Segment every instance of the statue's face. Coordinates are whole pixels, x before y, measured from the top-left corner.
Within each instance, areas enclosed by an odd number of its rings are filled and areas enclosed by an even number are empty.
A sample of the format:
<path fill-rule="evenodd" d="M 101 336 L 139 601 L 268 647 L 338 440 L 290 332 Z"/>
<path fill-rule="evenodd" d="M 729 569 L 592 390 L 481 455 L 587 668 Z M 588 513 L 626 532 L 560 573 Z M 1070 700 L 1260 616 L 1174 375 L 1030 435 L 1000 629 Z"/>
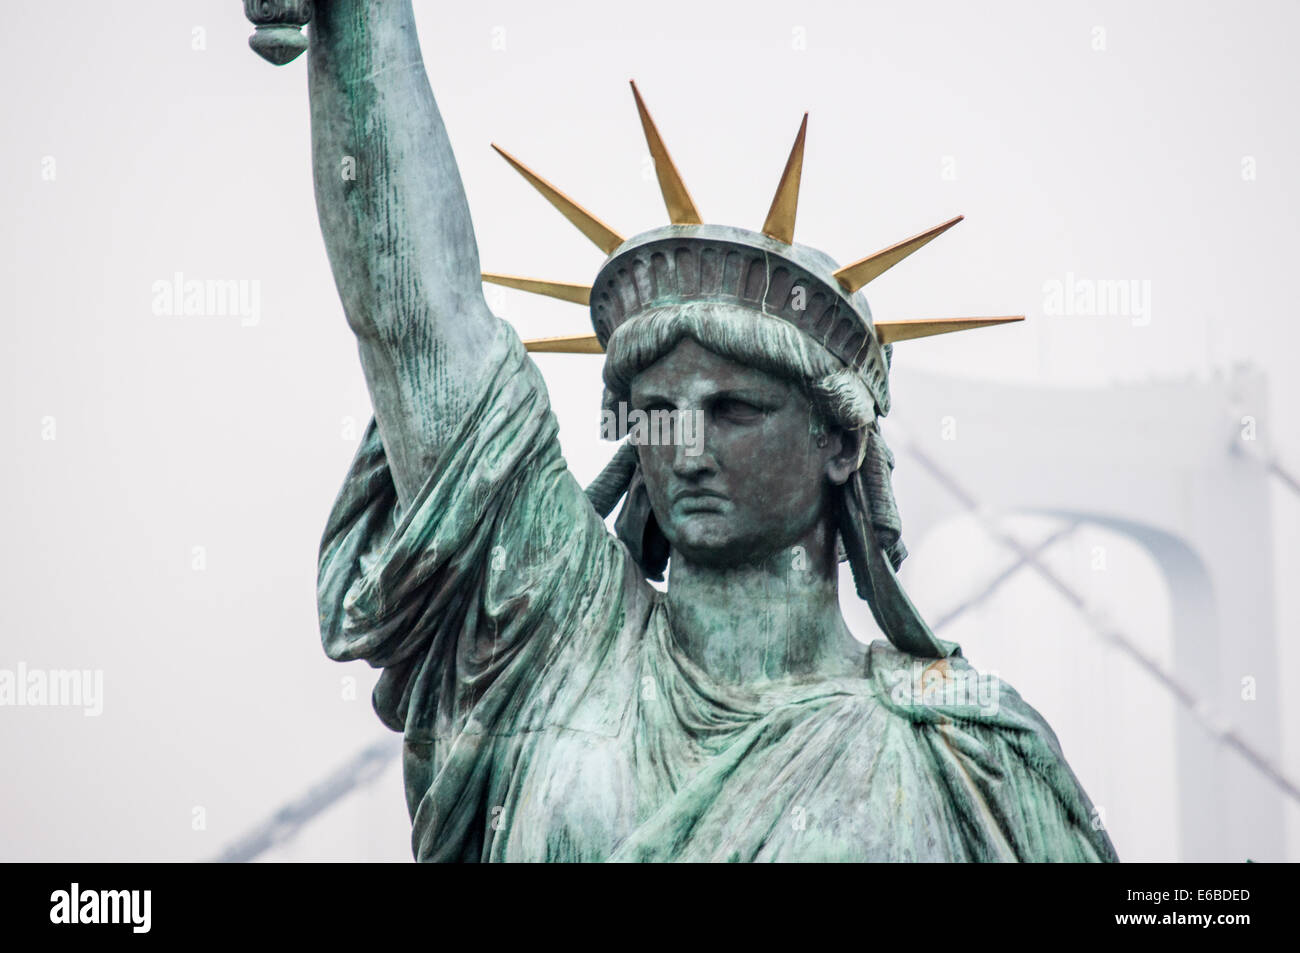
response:
<path fill-rule="evenodd" d="M 719 566 L 755 562 L 807 540 L 828 517 L 831 488 L 848 480 L 857 464 L 857 438 L 835 431 L 820 432 L 812 405 L 796 384 L 722 358 L 687 337 L 665 356 L 636 376 L 631 387 L 632 410 L 674 412 L 691 415 L 689 421 L 678 419 L 671 443 L 644 439 L 639 446 L 641 470 L 657 522 L 674 551 L 697 563 Z"/>

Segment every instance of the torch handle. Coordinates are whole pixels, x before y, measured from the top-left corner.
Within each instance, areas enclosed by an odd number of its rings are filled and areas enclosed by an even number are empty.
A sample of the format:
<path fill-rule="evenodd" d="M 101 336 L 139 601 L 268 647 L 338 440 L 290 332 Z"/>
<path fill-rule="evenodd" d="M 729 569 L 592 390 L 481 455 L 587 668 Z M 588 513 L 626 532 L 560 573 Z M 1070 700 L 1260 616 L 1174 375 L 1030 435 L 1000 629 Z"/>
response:
<path fill-rule="evenodd" d="M 313 0 L 244 0 L 245 12 L 248 19 L 256 26 L 256 30 L 249 40 L 250 47 L 266 60 L 276 65 L 284 65 L 298 57 L 307 47 L 307 39 L 301 30 L 311 19 L 313 12 Z"/>

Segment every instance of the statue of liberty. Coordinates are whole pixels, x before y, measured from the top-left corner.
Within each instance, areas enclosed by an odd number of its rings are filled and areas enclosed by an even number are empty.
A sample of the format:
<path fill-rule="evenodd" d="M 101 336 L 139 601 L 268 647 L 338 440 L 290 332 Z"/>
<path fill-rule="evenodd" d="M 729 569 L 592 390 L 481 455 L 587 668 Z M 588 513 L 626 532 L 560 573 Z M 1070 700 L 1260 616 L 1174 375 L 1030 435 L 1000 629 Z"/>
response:
<path fill-rule="evenodd" d="M 874 322 L 861 287 L 957 222 L 946 223 L 846 266 L 793 241 L 806 116 L 760 232 L 703 222 L 636 88 L 632 87 L 671 223 L 626 239 L 508 154 L 505 158 L 608 256 L 590 287 L 481 273 L 474 232 L 454 158 L 423 68 L 410 0 L 246 1 L 259 53 L 281 63 L 307 48 L 318 215 L 347 319 L 355 334 L 375 413 L 327 522 L 319 560 L 319 617 L 326 654 L 382 668 L 372 701 L 382 722 L 404 736 L 404 778 L 418 861 L 1112 861 L 1118 859 L 1047 723 L 1005 683 L 974 671 L 954 644 L 935 638 L 894 575 L 905 554 L 879 419 L 889 411 L 888 375 L 893 342 L 1014 319 Z M 622 442 L 610 464 L 585 491 L 566 468 L 543 381 L 529 350 L 604 353 L 604 406 Z M 486 306 L 484 278 L 589 305 L 594 335 L 524 342 Z M 886 639 L 866 645 L 851 634 L 838 606 L 838 563 L 843 559 Z M 355 158 L 355 177 L 338 174 L 344 157 Z"/>

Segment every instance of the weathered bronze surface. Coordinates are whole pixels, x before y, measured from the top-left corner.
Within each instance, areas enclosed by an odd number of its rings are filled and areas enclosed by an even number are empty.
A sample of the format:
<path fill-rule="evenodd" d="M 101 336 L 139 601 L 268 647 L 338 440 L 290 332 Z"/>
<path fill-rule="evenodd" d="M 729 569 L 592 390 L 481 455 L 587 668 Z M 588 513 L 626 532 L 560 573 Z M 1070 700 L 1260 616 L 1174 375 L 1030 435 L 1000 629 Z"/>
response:
<path fill-rule="evenodd" d="M 373 703 L 383 723 L 405 735 L 405 783 L 416 858 L 423 861 L 582 860 L 1116 860 L 1113 849 L 1046 722 L 1006 684 L 975 672 L 954 646 L 933 636 L 894 575 L 905 554 L 878 417 L 888 412 L 888 344 L 923 331 L 874 323 L 859 287 L 948 226 L 887 249 L 878 263 L 840 269 L 825 255 L 792 243 L 803 126 L 763 232 L 704 224 L 637 91 L 635 97 L 673 225 L 626 240 L 511 157 L 506 159 L 610 256 L 591 288 L 495 276 L 499 282 L 590 303 L 596 335 L 562 347 L 605 354 L 605 409 L 627 440 L 585 493 L 564 465 L 543 381 L 514 331 L 487 310 L 470 216 L 455 161 L 422 66 L 410 3 L 331 0 L 315 4 L 308 61 L 318 213 L 344 310 L 357 340 L 375 414 L 324 530 L 319 569 L 319 616 L 326 653 L 382 668 Z M 858 643 L 839 612 L 836 564 L 844 558 L 888 641 Z M 263 23 L 280 24 L 274 3 L 249 4 Z M 666 593 L 648 583 L 670 567 Z M 613 534 L 602 521 L 622 500 Z"/>

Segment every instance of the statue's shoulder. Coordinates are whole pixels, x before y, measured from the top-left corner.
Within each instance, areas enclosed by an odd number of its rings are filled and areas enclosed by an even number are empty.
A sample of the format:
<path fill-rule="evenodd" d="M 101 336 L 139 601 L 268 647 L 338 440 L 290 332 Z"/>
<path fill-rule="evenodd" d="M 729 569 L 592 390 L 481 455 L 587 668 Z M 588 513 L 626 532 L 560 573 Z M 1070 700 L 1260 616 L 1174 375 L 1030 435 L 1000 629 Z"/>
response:
<path fill-rule="evenodd" d="M 877 697 L 896 714 L 917 723 L 935 724 L 956 722 L 1001 731 L 1032 732 L 1042 736 L 1051 748 L 1058 747 L 1056 737 L 1043 717 L 1023 699 L 1014 687 L 994 673 L 980 671 L 958 653 L 940 659 L 920 657 L 903 651 L 883 640 L 877 640 L 869 645 L 866 674 Z"/>
<path fill-rule="evenodd" d="M 1025 701 L 1013 687 L 994 674 L 979 671 L 964 658 L 955 654 L 942 659 L 914 657 L 881 640 L 870 645 L 867 675 L 878 702 L 900 720 L 910 723 L 935 754 L 933 769 L 960 789 L 976 778 L 983 798 L 998 805 L 1009 826 L 1001 832 L 1022 859 L 1115 860 L 1115 851 L 1104 831 L 1094 825 L 1095 812 L 1090 800 L 1070 768 L 1056 736 L 1042 715 Z M 1047 841 L 1041 842 L 1042 831 L 1053 831 Z"/>

